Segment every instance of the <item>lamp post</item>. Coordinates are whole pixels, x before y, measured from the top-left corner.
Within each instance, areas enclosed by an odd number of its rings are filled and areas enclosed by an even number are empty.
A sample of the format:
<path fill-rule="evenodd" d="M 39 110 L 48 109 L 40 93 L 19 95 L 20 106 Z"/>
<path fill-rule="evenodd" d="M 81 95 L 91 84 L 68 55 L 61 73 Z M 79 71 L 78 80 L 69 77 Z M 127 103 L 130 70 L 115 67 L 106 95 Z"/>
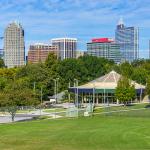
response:
<path fill-rule="evenodd" d="M 57 104 L 59 90 L 58 87 L 59 89 L 59 78 L 56 78 L 56 102 Z"/>
<path fill-rule="evenodd" d="M 70 94 L 68 90 L 68 95 L 69 103 L 70 105 Z M 69 89 L 70 87 L 70 81 L 69 83 Z"/>
<path fill-rule="evenodd" d="M 76 79 L 74 79 L 74 85 L 76 88 L 76 96 L 75 103 L 77 103 L 77 109 L 78 107 L 78 80 Z"/>
<path fill-rule="evenodd" d="M 54 90 L 55 102 L 55 104 L 57 100 L 55 99 L 57 99 L 56 94 L 56 86 L 57 82 L 56 84 L 56 79 L 52 79 L 54 80 Z"/>
<path fill-rule="evenodd" d="M 40 116 L 41 114 L 42 105 L 43 97 L 43 88 L 41 86 L 41 101 L 40 112 Z"/>
<path fill-rule="evenodd" d="M 33 86 L 33 91 L 35 92 L 36 81 L 35 83 L 34 81 Z"/>
<path fill-rule="evenodd" d="M 95 103 L 95 83 L 93 83 L 93 107 Z"/>
<path fill-rule="evenodd" d="M 57 104 L 57 100 L 58 96 L 57 98 L 58 88 L 58 84 L 59 78 L 53 79 L 54 81 L 54 90 L 55 100 Z"/>
<path fill-rule="evenodd" d="M 75 100 L 77 104 L 77 118 L 79 114 L 78 109 L 78 80 L 76 79 L 74 79 L 74 84 L 76 88 L 76 100 Z"/>

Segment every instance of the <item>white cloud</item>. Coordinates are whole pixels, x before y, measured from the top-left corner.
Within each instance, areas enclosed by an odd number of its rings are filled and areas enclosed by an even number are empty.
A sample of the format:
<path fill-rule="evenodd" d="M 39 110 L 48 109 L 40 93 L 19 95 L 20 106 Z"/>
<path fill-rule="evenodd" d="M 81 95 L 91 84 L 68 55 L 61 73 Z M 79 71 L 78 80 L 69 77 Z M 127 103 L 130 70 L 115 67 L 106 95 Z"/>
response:
<path fill-rule="evenodd" d="M 43 41 L 48 40 L 52 37 L 56 36 L 62 36 L 67 35 L 76 36 L 84 41 L 89 40 L 93 36 L 114 36 L 114 31 L 116 24 L 118 20 L 121 15 L 124 17 L 125 21 L 128 25 L 132 25 L 141 26 L 142 30 L 150 28 L 150 23 L 149 19 L 150 15 L 150 1 L 146 0 L 140 1 L 142 0 L 1 0 L 0 5 L 0 13 L 3 15 L 0 15 L 1 24 L 0 25 L 0 34 L 2 34 L 6 25 L 11 21 L 15 20 L 19 20 L 25 29 L 27 44 L 29 46 L 30 41 L 43 40 Z M 148 34 L 147 32 L 143 35 Z"/>

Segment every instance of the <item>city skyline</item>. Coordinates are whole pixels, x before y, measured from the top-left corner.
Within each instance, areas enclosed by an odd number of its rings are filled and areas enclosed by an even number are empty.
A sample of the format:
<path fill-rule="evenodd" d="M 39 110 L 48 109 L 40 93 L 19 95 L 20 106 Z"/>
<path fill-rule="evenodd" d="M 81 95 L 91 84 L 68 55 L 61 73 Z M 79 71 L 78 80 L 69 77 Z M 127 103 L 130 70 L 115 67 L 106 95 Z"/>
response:
<path fill-rule="evenodd" d="M 86 43 L 90 41 L 93 38 L 106 37 L 110 37 L 114 38 L 115 34 L 115 29 L 119 19 L 121 15 L 122 16 L 126 25 L 131 26 L 139 27 L 140 37 L 139 46 L 140 44 L 140 57 L 148 58 L 149 51 L 149 40 L 150 38 L 148 30 L 150 29 L 149 12 L 150 1 L 146 0 L 142 1 L 138 0 L 124 1 L 126 0 L 107 0 L 103 1 L 95 0 L 50 0 L 47 1 L 43 0 L 18 0 L 14 1 L 10 0 L 2 0 L 0 6 L 1 7 L 0 11 L 2 15 L 0 17 L 1 21 L 0 28 L 0 35 L 3 36 L 5 27 L 11 22 L 15 20 L 19 21 L 22 25 L 25 31 L 26 55 L 30 44 L 36 43 L 38 42 L 49 43 L 51 38 L 65 37 L 69 37 L 78 38 L 79 44 L 78 48 L 82 50 L 86 50 Z"/>

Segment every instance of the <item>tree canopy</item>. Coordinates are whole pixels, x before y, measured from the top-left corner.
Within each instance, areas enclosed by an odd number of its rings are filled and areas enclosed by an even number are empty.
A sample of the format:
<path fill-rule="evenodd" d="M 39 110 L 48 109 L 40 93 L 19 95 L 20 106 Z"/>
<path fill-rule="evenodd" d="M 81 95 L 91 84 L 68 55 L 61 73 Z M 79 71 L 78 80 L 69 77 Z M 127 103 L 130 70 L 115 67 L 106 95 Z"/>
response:
<path fill-rule="evenodd" d="M 134 85 L 131 85 L 130 80 L 126 77 L 122 76 L 118 82 L 117 87 L 115 91 L 115 96 L 116 100 L 120 100 L 119 101 L 124 103 L 124 104 L 128 103 L 128 102 L 133 100 L 135 98 L 136 94 Z"/>

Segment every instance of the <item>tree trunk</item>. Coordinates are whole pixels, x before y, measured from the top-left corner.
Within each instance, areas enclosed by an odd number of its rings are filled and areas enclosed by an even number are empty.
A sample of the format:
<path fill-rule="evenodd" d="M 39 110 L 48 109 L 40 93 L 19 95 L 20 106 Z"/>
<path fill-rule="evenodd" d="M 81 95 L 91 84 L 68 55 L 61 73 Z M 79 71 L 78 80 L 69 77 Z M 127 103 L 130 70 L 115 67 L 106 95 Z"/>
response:
<path fill-rule="evenodd" d="M 13 122 L 14 122 L 15 114 L 13 114 L 11 115 L 12 121 Z"/>

